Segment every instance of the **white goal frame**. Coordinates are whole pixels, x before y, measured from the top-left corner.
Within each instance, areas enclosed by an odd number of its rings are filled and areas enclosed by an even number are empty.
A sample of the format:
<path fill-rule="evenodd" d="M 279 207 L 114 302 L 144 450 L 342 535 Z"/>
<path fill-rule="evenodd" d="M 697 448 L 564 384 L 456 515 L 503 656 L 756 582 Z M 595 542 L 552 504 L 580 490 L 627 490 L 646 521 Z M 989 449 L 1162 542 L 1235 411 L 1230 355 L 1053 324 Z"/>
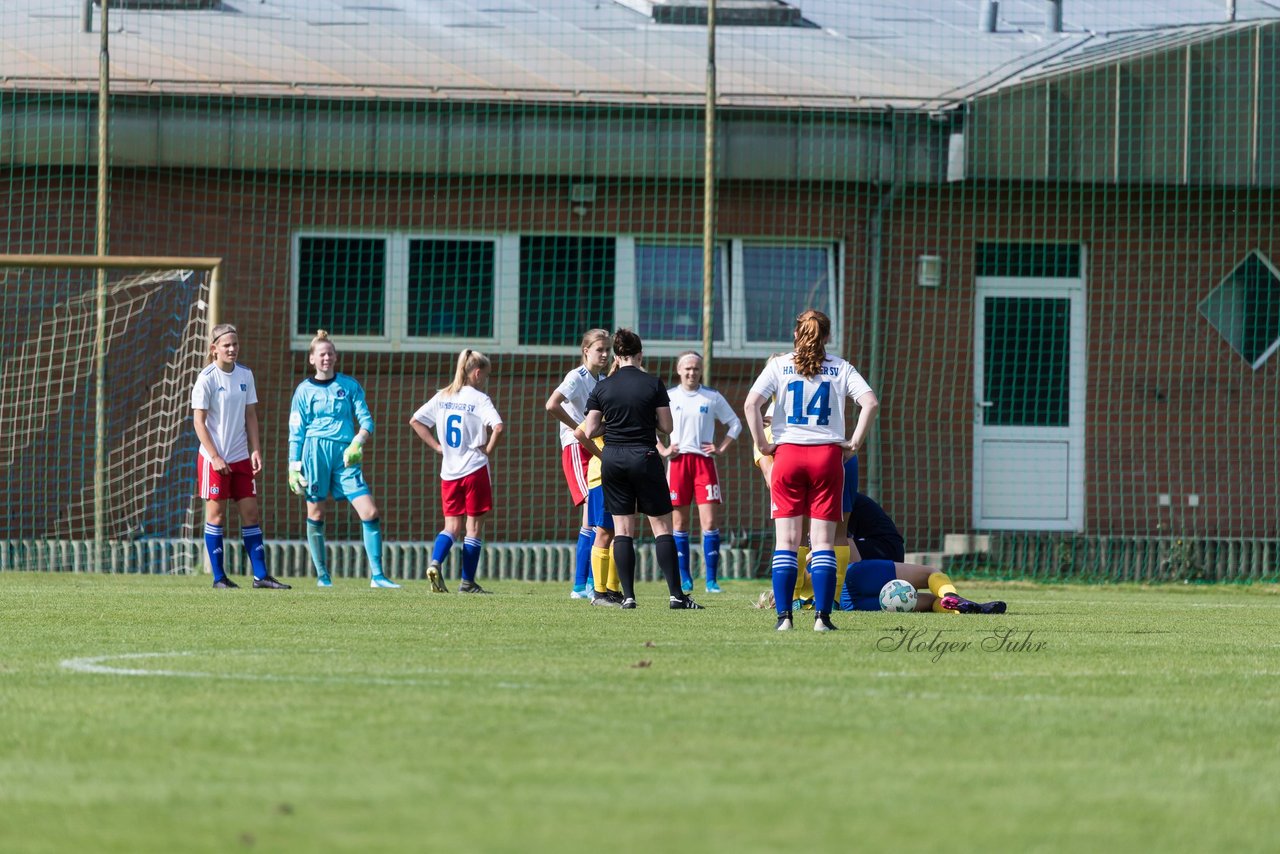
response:
<path fill-rule="evenodd" d="M 106 490 L 105 483 L 107 458 L 106 437 L 106 384 L 105 335 L 107 298 L 105 270 L 187 269 L 209 272 L 209 297 L 206 318 L 206 333 L 220 322 L 222 303 L 222 257 L 132 256 L 40 254 L 0 254 L 0 269 L 20 267 L 43 269 L 91 269 L 99 271 L 97 279 L 97 324 L 94 344 L 96 385 L 94 418 L 95 428 L 93 519 L 95 569 L 102 570 L 106 564 Z"/>

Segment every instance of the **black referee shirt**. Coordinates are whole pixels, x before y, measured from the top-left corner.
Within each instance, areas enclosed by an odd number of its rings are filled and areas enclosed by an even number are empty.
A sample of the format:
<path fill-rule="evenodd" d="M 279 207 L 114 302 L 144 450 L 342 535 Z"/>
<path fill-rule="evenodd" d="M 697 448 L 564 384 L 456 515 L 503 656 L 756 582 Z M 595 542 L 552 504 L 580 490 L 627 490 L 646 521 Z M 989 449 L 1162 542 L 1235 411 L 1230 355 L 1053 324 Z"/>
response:
<path fill-rule="evenodd" d="M 670 400 L 665 386 L 659 379 L 633 366 L 624 366 L 599 382 L 587 400 L 587 412 L 598 410 L 602 412 L 605 430 L 604 437 L 606 446 L 634 445 L 653 447 L 656 443 L 656 413 L 659 408 L 669 408 Z"/>

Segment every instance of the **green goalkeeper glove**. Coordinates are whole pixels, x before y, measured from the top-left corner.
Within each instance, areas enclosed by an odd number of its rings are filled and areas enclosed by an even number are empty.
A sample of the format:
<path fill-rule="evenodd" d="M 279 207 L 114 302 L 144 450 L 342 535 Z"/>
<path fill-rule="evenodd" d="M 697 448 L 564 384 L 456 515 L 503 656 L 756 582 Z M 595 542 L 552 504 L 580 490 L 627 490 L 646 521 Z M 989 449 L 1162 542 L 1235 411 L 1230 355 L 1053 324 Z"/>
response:
<path fill-rule="evenodd" d="M 347 448 L 343 452 L 343 460 L 344 466 L 350 466 L 358 464 L 362 462 L 363 454 L 363 445 L 357 440 L 353 440 Z"/>
<path fill-rule="evenodd" d="M 290 490 L 298 495 L 303 495 L 308 484 L 302 473 L 302 463 L 298 461 L 289 464 L 288 479 L 288 485 Z"/>

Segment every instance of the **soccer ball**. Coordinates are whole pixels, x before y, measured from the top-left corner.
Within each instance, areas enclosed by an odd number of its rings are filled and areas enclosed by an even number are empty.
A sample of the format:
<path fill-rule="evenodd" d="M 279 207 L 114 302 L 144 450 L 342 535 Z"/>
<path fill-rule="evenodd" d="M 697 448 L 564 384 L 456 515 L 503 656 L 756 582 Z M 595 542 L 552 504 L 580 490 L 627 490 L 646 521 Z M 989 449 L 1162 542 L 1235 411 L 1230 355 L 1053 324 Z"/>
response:
<path fill-rule="evenodd" d="M 910 612 L 915 609 L 917 598 L 916 589 L 909 583 L 900 579 L 894 579 L 885 584 L 879 595 L 879 599 L 882 610 L 890 612 Z"/>

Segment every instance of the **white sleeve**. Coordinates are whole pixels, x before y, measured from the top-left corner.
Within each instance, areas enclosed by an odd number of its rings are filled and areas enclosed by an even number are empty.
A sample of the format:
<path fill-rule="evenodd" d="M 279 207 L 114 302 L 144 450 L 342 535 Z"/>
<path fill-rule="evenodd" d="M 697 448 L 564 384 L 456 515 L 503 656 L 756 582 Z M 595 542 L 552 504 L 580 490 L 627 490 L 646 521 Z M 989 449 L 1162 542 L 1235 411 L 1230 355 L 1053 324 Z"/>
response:
<path fill-rule="evenodd" d="M 742 431 L 742 422 L 722 394 L 715 392 L 716 399 L 713 406 L 713 415 L 722 423 L 727 425 L 727 436 L 736 440 Z"/>
<path fill-rule="evenodd" d="M 503 423 L 501 417 L 491 399 L 486 395 L 479 409 L 479 413 L 485 426 L 491 427 Z"/>
<path fill-rule="evenodd" d="M 246 405 L 255 405 L 259 402 L 256 393 L 256 385 L 252 371 L 245 369 L 246 379 Z"/>
<path fill-rule="evenodd" d="M 771 359 L 766 365 L 753 384 L 750 391 L 766 399 L 772 398 L 778 389 L 777 376 L 774 369 L 776 359 Z"/>
<path fill-rule="evenodd" d="M 206 379 L 206 375 L 202 372 L 197 378 L 192 390 L 192 410 L 209 410 L 210 406 L 210 396 Z"/>
<path fill-rule="evenodd" d="M 435 411 L 438 395 L 419 407 L 413 416 L 413 420 L 420 422 L 432 429 L 435 425 Z"/>

